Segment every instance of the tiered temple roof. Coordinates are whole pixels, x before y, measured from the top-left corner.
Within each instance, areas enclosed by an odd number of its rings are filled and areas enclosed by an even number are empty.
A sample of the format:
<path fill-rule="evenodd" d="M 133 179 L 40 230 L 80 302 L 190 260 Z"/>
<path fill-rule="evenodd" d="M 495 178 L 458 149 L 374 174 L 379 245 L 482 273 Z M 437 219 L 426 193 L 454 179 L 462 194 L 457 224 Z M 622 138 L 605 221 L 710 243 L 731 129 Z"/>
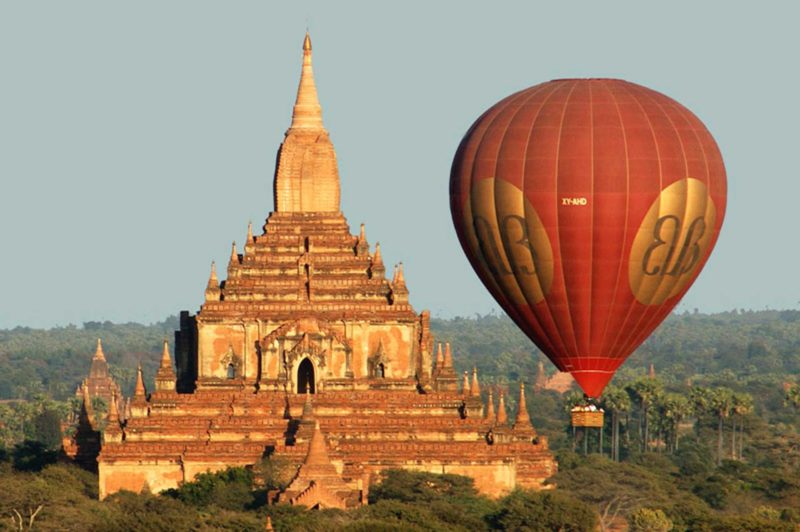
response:
<path fill-rule="evenodd" d="M 451 344 L 439 345 L 435 357 L 427 310 L 418 314 L 412 309 L 401 263 L 388 280 L 379 245 L 370 246 L 363 224 L 354 236 L 340 210 L 340 187 L 335 151 L 324 125 L 313 75 L 311 40 L 306 34 L 300 83 L 290 126 L 279 152 L 274 181 L 275 211 L 268 216 L 261 235 L 254 235 L 250 225 L 242 252 L 233 244 L 224 282 L 213 264 L 203 304 L 195 317 L 184 311 L 176 337 L 175 370 L 166 343 L 153 393 L 146 393 L 140 367 L 127 421 L 105 438 L 99 460 L 101 498 L 120 489 L 157 491 L 174 487 L 204 471 L 254 464 L 266 456 L 280 457 L 299 467 L 298 474 L 281 499 L 310 506 L 348 507 L 362 502 L 369 485 L 386 468 L 409 468 L 471 475 L 480 490 L 496 496 L 518 486 L 539 487 L 556 469 L 545 438 L 536 436 L 526 411 L 523 389 L 514 426 L 508 426 L 502 394 L 496 417 L 493 404 L 485 407 L 477 371 L 461 380 L 454 370 Z"/>

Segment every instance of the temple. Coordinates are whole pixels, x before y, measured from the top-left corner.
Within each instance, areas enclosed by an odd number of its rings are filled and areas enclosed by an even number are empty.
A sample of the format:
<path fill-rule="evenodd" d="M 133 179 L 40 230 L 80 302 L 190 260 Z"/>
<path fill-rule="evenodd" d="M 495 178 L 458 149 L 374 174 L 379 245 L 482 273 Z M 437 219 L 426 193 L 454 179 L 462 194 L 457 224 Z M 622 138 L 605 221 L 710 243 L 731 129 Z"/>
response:
<path fill-rule="evenodd" d="M 312 507 L 346 508 L 365 503 L 369 487 L 383 469 L 402 468 L 472 476 L 479 490 L 496 497 L 518 486 L 539 489 L 557 468 L 545 438 L 537 435 L 526 410 L 524 389 L 520 389 L 518 412 L 509 426 L 502 395 L 496 411 L 491 392 L 485 405 L 476 371 L 460 380 L 454 369 L 450 345 L 434 344 L 427 311 L 417 314 L 411 306 L 401 263 L 388 278 L 379 244 L 369 244 L 364 225 L 353 235 L 340 209 L 340 185 L 335 151 L 323 121 L 312 68 L 312 43 L 306 34 L 300 82 L 291 122 L 278 153 L 274 179 L 274 209 L 257 235 L 249 225 L 243 245 L 233 244 L 223 281 L 212 263 L 204 302 L 196 316 L 183 311 L 175 340 L 175 369 L 166 343 L 153 390 L 147 393 L 140 367 L 125 421 L 115 414 L 105 429 L 98 463 L 101 498 L 120 490 L 159 492 L 191 480 L 199 473 L 235 466 L 251 466 L 268 457 L 281 457 L 296 468 L 295 478 L 283 493 L 271 494 L 272 499 Z"/>

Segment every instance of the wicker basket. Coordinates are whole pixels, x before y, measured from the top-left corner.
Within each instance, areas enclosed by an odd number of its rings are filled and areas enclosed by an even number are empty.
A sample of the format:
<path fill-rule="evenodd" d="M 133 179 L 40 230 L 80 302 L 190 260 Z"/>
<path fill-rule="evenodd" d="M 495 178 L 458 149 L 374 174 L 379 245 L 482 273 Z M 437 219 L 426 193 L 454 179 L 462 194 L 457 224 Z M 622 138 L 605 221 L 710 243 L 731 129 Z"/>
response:
<path fill-rule="evenodd" d="M 594 427 L 599 428 L 603 427 L 604 414 L 602 410 L 595 411 L 575 411 L 571 412 L 572 426 L 577 427 Z"/>

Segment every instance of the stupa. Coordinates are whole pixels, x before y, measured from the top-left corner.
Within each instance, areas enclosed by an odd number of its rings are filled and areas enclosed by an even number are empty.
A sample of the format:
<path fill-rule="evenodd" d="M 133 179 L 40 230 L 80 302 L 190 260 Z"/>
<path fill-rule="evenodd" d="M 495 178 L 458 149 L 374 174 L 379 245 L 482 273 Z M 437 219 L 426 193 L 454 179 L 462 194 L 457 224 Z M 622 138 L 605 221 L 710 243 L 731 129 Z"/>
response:
<path fill-rule="evenodd" d="M 290 125 L 278 154 L 274 180 L 275 207 L 257 236 L 249 226 L 242 249 L 233 244 L 224 282 L 212 264 L 203 304 L 196 316 L 183 311 L 176 336 L 175 371 L 166 345 L 152 394 L 145 390 L 140 369 L 127 421 L 108 424 L 98 461 L 101 498 L 120 490 L 159 492 L 191 480 L 199 473 L 255 464 L 266 457 L 277 456 L 299 468 L 288 492 L 275 499 L 343 508 L 364 503 L 369 485 L 383 469 L 398 468 L 470 475 L 481 492 L 497 496 L 518 486 L 540 488 L 557 466 L 544 438 L 531 426 L 521 390 L 520 413 L 511 427 L 491 406 L 484 405 L 476 372 L 459 388 L 450 344 L 434 346 L 427 310 L 417 314 L 411 306 L 401 263 L 388 279 L 379 244 L 369 245 L 364 225 L 353 235 L 340 208 L 340 184 L 335 151 L 323 121 L 313 74 L 311 40 L 305 35 L 300 83 Z"/>

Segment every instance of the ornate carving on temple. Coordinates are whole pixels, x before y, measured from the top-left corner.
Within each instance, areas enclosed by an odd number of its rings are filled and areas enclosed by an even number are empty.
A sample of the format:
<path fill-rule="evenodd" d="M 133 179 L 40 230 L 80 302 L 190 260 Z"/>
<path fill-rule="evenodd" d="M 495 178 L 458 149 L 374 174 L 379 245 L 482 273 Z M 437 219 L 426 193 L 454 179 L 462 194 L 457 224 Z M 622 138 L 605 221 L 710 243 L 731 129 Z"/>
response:
<path fill-rule="evenodd" d="M 220 360 L 220 365 L 224 368 L 225 374 L 227 379 L 232 380 L 239 378 L 241 378 L 242 368 L 242 358 L 236 354 L 232 345 L 229 345 L 228 349 Z"/>
<path fill-rule="evenodd" d="M 384 378 L 388 376 L 387 373 L 389 368 L 390 358 L 385 349 L 382 339 L 378 341 L 378 345 L 374 353 L 368 358 L 369 372 L 373 378 Z"/>

